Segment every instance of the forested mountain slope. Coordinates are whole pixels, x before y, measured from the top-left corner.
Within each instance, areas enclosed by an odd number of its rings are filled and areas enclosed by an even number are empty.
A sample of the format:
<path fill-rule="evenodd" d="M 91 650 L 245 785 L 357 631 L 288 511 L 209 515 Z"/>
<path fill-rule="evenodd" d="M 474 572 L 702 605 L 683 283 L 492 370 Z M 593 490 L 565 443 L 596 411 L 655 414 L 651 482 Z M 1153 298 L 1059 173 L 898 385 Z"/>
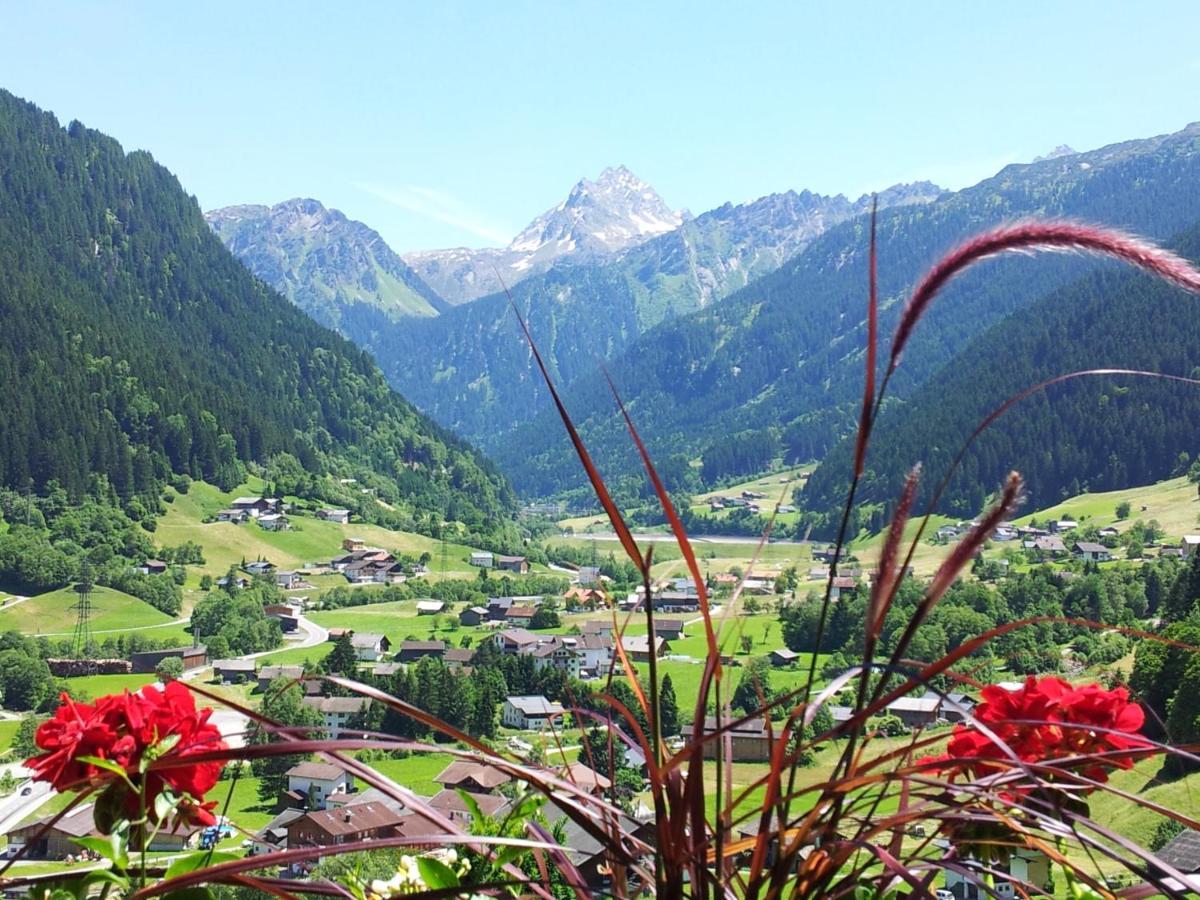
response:
<path fill-rule="evenodd" d="M 472 449 L 429 421 L 391 390 L 369 356 L 316 323 L 245 270 L 207 226 L 196 202 L 169 172 L 144 152 L 125 153 L 116 141 L 75 122 L 64 130 L 52 115 L 0 91 L 0 349 L 0 484 L 41 492 L 57 482 L 74 498 L 110 490 L 125 502 L 136 495 L 156 501 L 161 484 L 174 473 L 232 486 L 242 480 L 245 464 L 293 460 L 319 486 L 356 476 L 415 524 L 426 525 L 446 514 L 479 529 L 501 527 L 513 509 L 513 494 L 495 468 Z"/>
<path fill-rule="evenodd" d="M 1052 293 L 1001 322 L 976 339 L 905 402 L 891 406 L 879 419 L 860 494 L 863 524 L 878 525 L 898 493 L 907 470 L 917 461 L 924 463 L 928 496 L 974 428 L 1007 398 L 1056 375 L 1092 368 L 1127 368 L 1200 378 L 1200 299 L 1139 272 L 1105 270 Z M 1022 401 L 980 436 L 949 485 L 938 511 L 965 518 L 977 514 L 1009 470 L 1018 469 L 1026 479 L 1029 508 L 1045 507 L 1082 491 L 1097 492 L 1145 484 L 1183 472 L 1200 451 L 1200 387 L 1127 376 L 1088 378 L 1060 384 Z M 844 498 L 852 450 L 848 442 L 833 450 L 811 477 L 802 496 L 805 506 L 818 513 L 831 510 Z M 1200 261 L 1200 225 L 1171 243 L 1186 258 Z"/>
<path fill-rule="evenodd" d="M 662 324 L 632 344 L 609 366 L 658 458 L 674 471 L 683 471 L 687 459 L 717 455 L 729 458 L 726 475 L 750 470 L 776 455 L 796 460 L 819 458 L 853 425 L 861 390 L 868 236 L 864 217 L 831 228 L 781 269 L 706 310 Z M 886 209 L 879 215 L 881 332 L 886 344 L 910 286 L 938 256 L 983 227 L 1028 216 L 1069 216 L 1124 228 L 1163 240 L 1200 218 L 1200 124 L 1177 133 L 1008 168 L 980 184 L 930 203 Z M 1095 262 L 1047 257 L 1034 264 L 1020 258 L 988 262 L 954 284 L 922 322 L 894 385 L 897 398 L 906 396 L 959 352 L 973 336 L 1053 289 L 1081 276 Z M 493 446 L 493 457 L 526 494 L 549 494 L 580 484 L 574 463 L 551 410 Z M 609 474 L 637 471 L 637 466 L 601 376 L 595 373 L 577 380 L 565 393 L 568 403 Z M 538 340 L 553 339 L 535 328 Z"/>

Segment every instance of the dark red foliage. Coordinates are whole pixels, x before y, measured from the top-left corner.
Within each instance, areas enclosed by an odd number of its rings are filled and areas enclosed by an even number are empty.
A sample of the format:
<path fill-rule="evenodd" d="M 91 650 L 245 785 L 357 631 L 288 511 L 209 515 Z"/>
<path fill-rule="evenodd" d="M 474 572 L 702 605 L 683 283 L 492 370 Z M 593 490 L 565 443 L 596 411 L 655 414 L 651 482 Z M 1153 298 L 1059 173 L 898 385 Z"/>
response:
<path fill-rule="evenodd" d="M 139 692 L 102 697 L 93 704 L 77 703 L 65 694 L 54 716 L 37 728 L 36 743 L 45 752 L 27 761 L 37 780 L 49 782 L 59 792 L 101 787 L 123 793 L 122 804 L 129 818 L 138 816 L 144 791 L 147 814 L 154 820 L 154 800 L 166 789 L 183 798 L 175 814 L 180 820 L 197 825 L 213 825 L 215 802 L 203 803 L 203 797 L 218 781 L 222 764 L 212 761 L 185 762 L 189 756 L 228 748 L 216 727 L 208 722 L 211 709 L 196 710 L 193 695 L 179 682 L 169 682 L 163 691 L 147 686 Z M 131 785 L 110 769 L 86 761 L 88 757 L 111 761 L 123 769 Z"/>

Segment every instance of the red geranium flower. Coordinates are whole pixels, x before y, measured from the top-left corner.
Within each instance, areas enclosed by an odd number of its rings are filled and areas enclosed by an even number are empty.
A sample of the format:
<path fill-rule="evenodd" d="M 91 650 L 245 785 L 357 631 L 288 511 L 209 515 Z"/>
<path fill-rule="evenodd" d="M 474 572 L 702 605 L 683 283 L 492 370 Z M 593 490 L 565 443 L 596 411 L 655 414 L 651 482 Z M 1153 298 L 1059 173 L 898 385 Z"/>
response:
<path fill-rule="evenodd" d="M 924 761 L 945 772 L 967 773 L 975 779 L 1010 768 L 1013 756 L 1025 763 L 1053 763 L 1062 759 L 1062 768 L 1077 771 L 1093 780 L 1105 782 L 1109 768 L 1132 768 L 1132 754 L 1103 757 L 1098 755 L 1147 747 L 1152 745 L 1137 734 L 1144 720 L 1141 708 L 1130 701 L 1124 687 L 1109 691 L 1095 684 L 1077 688 L 1056 677 L 1035 678 L 1030 676 L 1020 690 L 1010 691 L 994 685 L 983 688 L 981 705 L 974 712 L 975 719 L 995 735 L 995 740 L 973 725 L 956 725 L 945 755 Z M 1067 762 L 1071 757 L 1083 757 L 1083 761 Z"/>
<path fill-rule="evenodd" d="M 47 781 L 60 791 L 102 787 L 113 792 L 127 818 L 137 818 L 143 806 L 151 820 L 156 822 L 154 800 L 166 789 L 183 798 L 174 813 L 177 820 L 200 825 L 214 824 L 213 802 L 203 803 L 203 797 L 218 781 L 222 764 L 217 761 L 199 761 L 179 766 L 178 761 L 205 751 L 228 749 L 215 726 L 209 723 L 211 709 L 196 710 L 193 695 L 179 682 L 169 682 L 163 691 L 148 686 L 139 692 L 102 697 L 93 704 L 77 703 L 65 694 L 55 716 L 39 727 L 35 741 L 44 752 L 28 761 L 36 780 Z M 127 781 L 111 770 L 85 761 L 88 756 L 113 762 L 125 772 Z"/>

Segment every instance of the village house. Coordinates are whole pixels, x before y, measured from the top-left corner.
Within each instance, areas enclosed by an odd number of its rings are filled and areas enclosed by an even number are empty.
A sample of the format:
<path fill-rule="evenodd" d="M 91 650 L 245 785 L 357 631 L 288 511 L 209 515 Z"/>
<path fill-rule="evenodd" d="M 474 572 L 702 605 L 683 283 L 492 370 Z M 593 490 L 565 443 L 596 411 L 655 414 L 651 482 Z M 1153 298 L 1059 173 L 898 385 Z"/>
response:
<path fill-rule="evenodd" d="M 343 573 L 350 566 L 361 562 L 382 563 L 394 563 L 394 556 L 386 550 L 379 548 L 369 548 L 362 546 L 356 546 L 351 550 L 347 550 L 341 555 L 332 559 L 329 566 L 336 571 Z M 349 539 L 343 542 L 343 549 L 348 544 L 362 545 L 361 539 Z"/>
<path fill-rule="evenodd" d="M 1073 556 L 1078 559 L 1088 562 L 1097 562 L 1108 561 L 1112 559 L 1112 555 L 1109 549 L 1098 543 L 1081 541 L 1074 544 L 1073 551 Z"/>
<path fill-rule="evenodd" d="M 634 662 L 647 662 L 651 655 L 649 636 L 643 635 L 630 636 L 626 635 L 621 637 L 621 644 L 627 656 Z M 654 655 L 660 658 L 669 654 L 670 646 L 666 639 L 656 635 L 654 639 Z"/>
<path fill-rule="evenodd" d="M 471 825 L 473 821 L 473 812 L 460 794 L 456 790 L 442 789 L 430 799 L 428 805 L 447 818 L 461 825 Z M 493 794 L 472 794 L 471 798 L 484 816 L 495 817 L 499 815 L 509 807 L 509 801 L 505 797 Z"/>
<path fill-rule="evenodd" d="M 1012 880 L 1003 876 L 995 877 L 996 889 L 990 889 L 984 886 L 980 875 L 951 869 L 945 869 L 945 889 L 957 900 L 982 900 L 995 896 L 1013 897 L 1012 883 L 1031 885 L 1035 888 L 1043 888 L 1052 881 L 1048 857 L 1040 851 L 1018 846 L 1009 855 L 1007 862 L 998 860 L 979 864 L 980 868 L 986 865 L 990 871 L 1007 872 Z M 1001 891 L 1001 887 L 1007 887 L 1008 891 Z"/>
<path fill-rule="evenodd" d="M 391 644 L 390 640 L 384 635 L 375 633 L 354 633 L 350 639 L 359 661 L 373 662 L 379 660 L 384 654 L 390 650 Z"/>
<path fill-rule="evenodd" d="M 294 632 L 299 629 L 300 621 L 299 611 L 294 605 L 280 603 L 264 605 L 263 610 L 267 617 L 276 619 L 280 624 L 281 632 L 288 633 Z"/>
<path fill-rule="evenodd" d="M 283 810 L 251 837 L 251 843 L 248 852 L 248 856 L 259 856 L 287 849 L 287 826 L 305 815 L 305 810 L 298 808 L 288 808 Z"/>
<path fill-rule="evenodd" d="M 654 595 L 653 602 L 654 609 L 658 611 L 675 613 L 684 612 L 694 612 L 699 610 L 699 602 L 697 594 L 675 590 L 664 590 Z"/>
<path fill-rule="evenodd" d="M 486 607 L 472 606 L 461 611 L 459 615 L 459 621 L 462 626 L 478 626 L 488 619 L 489 610 Z"/>
<path fill-rule="evenodd" d="M 512 777 L 495 766 L 487 765 L 466 760 L 456 760 L 433 779 L 445 789 L 452 790 L 461 789 L 473 794 L 490 794 L 495 792 L 497 788 L 512 781 Z"/>
<path fill-rule="evenodd" d="M 685 638 L 685 628 L 686 624 L 683 620 L 675 619 L 655 619 L 654 624 L 654 630 L 656 635 L 668 641 L 679 640 Z"/>
<path fill-rule="evenodd" d="M 411 663 L 426 657 L 441 657 L 445 653 L 446 645 L 443 640 L 404 640 L 400 644 L 394 658 L 398 663 Z"/>
<path fill-rule="evenodd" d="M 258 497 L 239 497 L 232 501 L 230 508 L 244 513 L 250 517 L 257 519 L 266 514 L 276 514 L 281 511 L 282 503 L 278 499 Z"/>
<path fill-rule="evenodd" d="M 254 679 L 256 670 L 255 660 L 235 658 L 214 661 L 212 665 L 214 676 L 223 683 L 241 683 Z"/>
<path fill-rule="evenodd" d="M 89 803 L 81 806 L 54 821 L 58 813 L 51 813 L 27 824 L 18 826 L 7 832 L 8 844 L 14 854 L 23 848 L 25 859 L 61 860 L 71 856 L 78 857 L 82 849 L 75 839 L 100 836 L 94 821 L 94 805 Z M 145 849 L 154 852 L 176 852 L 195 847 L 201 828 L 181 824 L 173 832 L 164 828 L 151 838 Z"/>
<path fill-rule="evenodd" d="M 328 737 L 338 739 L 343 735 L 353 717 L 363 712 L 369 705 L 369 699 L 365 697 L 303 697 L 302 704 L 318 711 L 323 716 L 323 725 Z"/>
<path fill-rule="evenodd" d="M 153 673 L 161 662 L 168 658 L 177 658 L 181 660 L 185 671 L 203 667 L 207 664 L 206 648 L 202 645 L 191 646 L 153 651 L 144 651 L 131 654 L 131 672 L 139 674 Z"/>
<path fill-rule="evenodd" d="M 264 558 L 247 563 L 242 566 L 243 571 L 253 577 L 268 577 L 275 571 L 276 566 Z"/>
<path fill-rule="evenodd" d="M 597 678 L 603 676 L 611 667 L 613 655 L 613 646 L 611 637 L 584 634 L 576 638 L 564 638 L 565 642 L 571 647 L 579 659 L 579 678 Z"/>
<path fill-rule="evenodd" d="M 332 508 L 318 510 L 315 515 L 318 519 L 342 525 L 349 524 L 350 514 L 349 510 Z"/>
<path fill-rule="evenodd" d="M 217 522 L 229 522 L 235 524 L 241 524 L 245 522 L 250 518 L 249 514 L 245 510 L 229 508 L 217 511 L 215 518 Z"/>
<path fill-rule="evenodd" d="M 951 723 L 964 722 L 972 713 L 977 702 L 970 697 L 960 692 L 950 692 L 943 698 L 939 711 L 939 717 Z M 931 693 L 927 692 L 925 696 L 930 697 Z"/>
<path fill-rule="evenodd" d="M 469 565 L 480 568 L 491 569 L 494 564 L 494 557 L 493 553 L 486 551 L 472 551 L 468 561 Z"/>
<path fill-rule="evenodd" d="M 580 628 L 581 635 L 586 636 L 597 636 L 609 639 L 611 640 L 613 632 L 613 624 L 611 620 L 588 620 L 583 622 Z"/>
<path fill-rule="evenodd" d="M 257 674 L 258 689 L 265 692 L 275 680 L 281 678 L 291 681 L 298 681 L 304 677 L 304 668 L 300 665 L 268 665 L 259 670 Z"/>
<path fill-rule="evenodd" d="M 890 703 L 885 708 L 886 712 L 899 718 L 904 725 L 909 728 L 923 727 L 934 723 L 939 716 L 942 702 L 941 697 L 935 694 L 921 697 L 906 696 L 898 698 Z"/>
<path fill-rule="evenodd" d="M 522 652 L 532 656 L 536 669 L 554 668 L 564 672 L 570 677 L 576 679 L 581 678 L 581 656 L 575 651 L 573 638 L 569 644 L 565 638 L 552 637 Z"/>
<path fill-rule="evenodd" d="M 161 560 L 153 559 L 148 559 L 138 566 L 137 570 L 140 574 L 147 575 L 160 575 L 164 574 L 168 571 L 169 567 L 167 563 Z"/>
<path fill-rule="evenodd" d="M 487 622 L 487 608 L 483 606 L 469 606 L 458 614 L 458 624 L 463 625 L 481 625 Z"/>
<path fill-rule="evenodd" d="M 1078 521 L 1065 517 L 1059 520 L 1049 522 L 1049 528 L 1052 533 L 1061 534 L 1074 529 L 1078 528 Z"/>
<path fill-rule="evenodd" d="M 1200 551 L 1200 535 L 1184 535 L 1181 540 L 1180 547 L 1183 559 L 1189 559 L 1193 553 Z"/>
<path fill-rule="evenodd" d="M 578 571 L 577 584 L 584 587 L 602 584 L 599 566 L 581 566 Z"/>
<path fill-rule="evenodd" d="M 538 636 L 524 629 L 518 628 L 502 630 L 493 636 L 493 640 L 503 653 L 511 655 L 521 653 L 525 648 L 537 645 L 541 641 Z"/>
<path fill-rule="evenodd" d="M 263 530 L 274 531 L 282 531 L 290 529 L 290 520 L 285 516 L 281 514 L 268 513 L 258 517 L 258 523 Z"/>
<path fill-rule="evenodd" d="M 249 587 L 251 582 L 248 578 L 241 576 L 236 576 L 233 582 L 234 586 L 239 590 L 243 590 Z M 230 584 L 230 578 L 227 576 L 221 576 L 215 582 L 217 587 L 222 588 L 227 588 Z"/>
<path fill-rule="evenodd" d="M 529 571 L 529 564 L 527 558 L 523 556 L 497 556 L 495 559 L 495 567 L 499 570 L 513 572 L 519 574 L 527 574 Z"/>
<path fill-rule="evenodd" d="M 606 604 L 605 596 L 602 591 L 591 588 L 587 588 L 576 585 L 567 590 L 563 596 L 564 604 L 569 607 L 575 606 L 589 609 L 593 609 Z"/>
<path fill-rule="evenodd" d="M 732 755 L 732 762 L 763 762 L 770 759 L 771 751 L 771 740 L 765 719 L 761 718 L 754 718 L 741 723 L 731 728 L 731 720 L 722 721 L 723 733 L 730 736 Z M 704 758 L 715 758 L 723 745 L 723 739 L 714 737 L 704 741 Z M 695 736 L 693 723 L 687 722 L 681 729 L 683 739 L 690 744 Z M 717 732 L 717 719 L 710 717 L 705 719 L 704 734 Z"/>
<path fill-rule="evenodd" d="M 326 809 L 328 797 L 338 794 L 350 794 L 354 789 L 354 780 L 352 775 L 341 767 L 332 764 L 308 761 L 298 764 L 287 771 L 288 792 L 293 800 L 298 799 L 303 807 L 313 811 Z"/>
<path fill-rule="evenodd" d="M 1115 539 L 1119 537 L 1119 532 L 1117 528 L 1110 526 L 1099 529 L 1098 536 L 1103 539 Z"/>
<path fill-rule="evenodd" d="M 584 764 L 579 761 L 568 765 L 562 770 L 561 777 L 564 781 L 570 782 L 591 794 L 599 795 L 611 788 L 612 782 L 607 777 Z"/>
<path fill-rule="evenodd" d="M 444 611 L 446 604 L 440 601 L 428 599 L 426 600 L 419 600 L 416 605 L 416 609 L 418 616 L 435 615 Z"/>
<path fill-rule="evenodd" d="M 559 703 L 550 701 L 539 695 L 529 696 L 509 696 L 504 702 L 502 712 L 502 722 L 507 727 L 523 730 L 541 730 L 547 728 L 552 722 L 557 726 L 561 725 L 564 709 Z"/>
<path fill-rule="evenodd" d="M 364 803 L 307 813 L 289 824 L 287 841 L 288 849 L 349 843 L 391 836 L 403 818 L 402 814 L 381 803 Z"/>
<path fill-rule="evenodd" d="M 343 550 L 347 552 L 353 552 L 366 549 L 364 538 L 356 537 L 348 537 L 343 539 L 341 545 Z"/>
<path fill-rule="evenodd" d="M 274 577 L 277 586 L 284 590 L 294 590 L 301 589 L 308 586 L 301 574 L 295 571 L 285 570 L 275 572 Z"/>
<path fill-rule="evenodd" d="M 1065 554 L 1067 550 L 1065 543 L 1062 538 L 1056 535 L 1050 535 L 1034 538 L 1032 542 L 1025 542 L 1025 545 L 1028 549 L 1032 543 L 1031 549 L 1043 554 L 1058 555 Z"/>
<path fill-rule="evenodd" d="M 519 606 L 513 605 L 508 608 L 505 613 L 505 620 L 515 626 L 522 627 L 529 627 L 537 611 L 535 607 L 531 606 Z"/>
<path fill-rule="evenodd" d="M 796 663 L 800 659 L 800 654 L 787 648 L 773 650 L 770 654 L 770 660 L 772 665 L 776 667 L 787 667 Z"/>
<path fill-rule="evenodd" d="M 464 648 L 448 648 L 443 655 L 443 660 L 447 667 L 451 669 L 461 669 L 470 666 L 475 656 L 476 651 L 474 649 L 462 647 Z"/>
<path fill-rule="evenodd" d="M 846 575 L 842 575 L 833 578 L 830 585 L 829 592 L 830 599 L 835 601 L 839 599 L 843 591 L 853 590 L 857 586 L 857 582 L 854 577 Z"/>

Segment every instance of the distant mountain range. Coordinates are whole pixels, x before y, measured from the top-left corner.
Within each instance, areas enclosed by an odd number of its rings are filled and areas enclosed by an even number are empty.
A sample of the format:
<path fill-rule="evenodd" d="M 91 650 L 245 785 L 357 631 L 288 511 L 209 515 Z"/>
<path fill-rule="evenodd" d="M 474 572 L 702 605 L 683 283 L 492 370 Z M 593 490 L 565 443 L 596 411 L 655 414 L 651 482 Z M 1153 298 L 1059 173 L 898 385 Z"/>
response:
<path fill-rule="evenodd" d="M 371 307 L 393 321 L 410 316 L 434 316 L 451 306 L 424 282 L 371 228 L 311 199 L 295 199 L 272 206 L 241 205 L 210 211 L 205 218 L 224 243 L 259 277 L 325 325 L 336 328 L 359 306 Z"/>
<path fill-rule="evenodd" d="M 407 254 L 405 260 L 430 284 L 451 303 L 462 303 L 502 290 L 502 282 L 510 288 L 526 278 L 539 274 L 560 261 L 585 262 L 616 254 L 656 236 L 673 231 L 691 217 L 686 211 L 672 211 L 652 187 L 640 179 L 623 166 L 605 169 L 595 181 L 584 179 L 577 183 L 563 202 L 534 219 L 506 248 L 429 250 Z"/>

